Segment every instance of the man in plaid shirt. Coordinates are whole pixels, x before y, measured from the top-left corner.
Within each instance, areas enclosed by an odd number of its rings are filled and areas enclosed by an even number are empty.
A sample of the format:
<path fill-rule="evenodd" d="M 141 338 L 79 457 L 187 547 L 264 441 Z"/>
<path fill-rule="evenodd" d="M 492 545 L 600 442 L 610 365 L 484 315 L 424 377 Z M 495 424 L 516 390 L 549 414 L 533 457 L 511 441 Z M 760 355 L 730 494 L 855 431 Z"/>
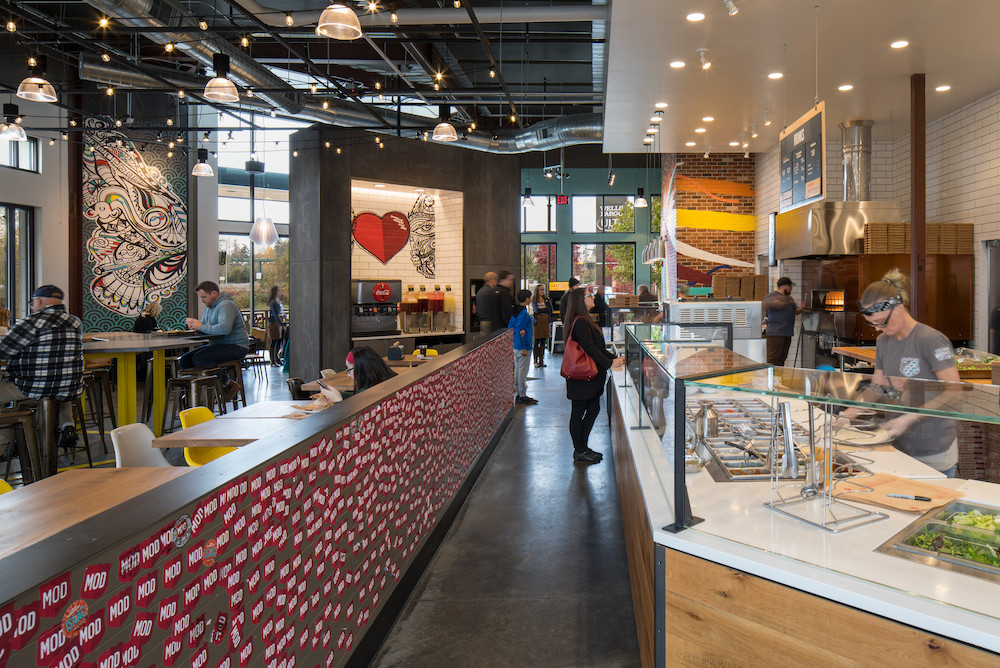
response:
<path fill-rule="evenodd" d="M 0 402 L 6 403 L 14 400 L 49 398 L 60 400 L 76 399 L 81 393 L 84 367 L 81 320 L 67 313 L 63 302 L 64 292 L 53 284 L 38 287 L 33 293 L 32 314 L 16 323 L 0 341 L 0 360 L 7 360 L 6 380 L 0 382 Z"/>

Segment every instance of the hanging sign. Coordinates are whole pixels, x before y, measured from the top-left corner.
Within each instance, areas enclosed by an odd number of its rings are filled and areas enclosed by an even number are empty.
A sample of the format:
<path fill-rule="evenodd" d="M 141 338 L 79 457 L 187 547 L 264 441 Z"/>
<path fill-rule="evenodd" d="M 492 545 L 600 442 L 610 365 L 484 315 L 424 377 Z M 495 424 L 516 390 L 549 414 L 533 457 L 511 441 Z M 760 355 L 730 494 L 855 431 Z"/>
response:
<path fill-rule="evenodd" d="M 782 132 L 779 137 L 780 147 L 779 188 L 780 192 L 779 211 L 784 212 L 825 198 L 826 181 L 824 152 L 825 146 L 825 102 L 819 102 L 815 107 Z"/>

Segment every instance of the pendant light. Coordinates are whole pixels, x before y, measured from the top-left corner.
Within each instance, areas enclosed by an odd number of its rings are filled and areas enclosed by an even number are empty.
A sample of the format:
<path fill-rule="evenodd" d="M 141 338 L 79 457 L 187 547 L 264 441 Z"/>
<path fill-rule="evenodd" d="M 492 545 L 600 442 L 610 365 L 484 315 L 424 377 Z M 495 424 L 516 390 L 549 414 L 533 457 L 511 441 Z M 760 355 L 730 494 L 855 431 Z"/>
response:
<path fill-rule="evenodd" d="M 644 196 L 644 189 L 640 186 L 637 191 L 637 196 L 634 202 L 634 208 L 644 208 L 648 207 L 648 203 Z"/>
<path fill-rule="evenodd" d="M 213 65 L 217 76 L 210 80 L 206 85 L 203 93 L 204 97 L 217 102 L 232 103 L 239 103 L 239 94 L 237 88 L 227 77 L 229 72 L 230 60 L 228 55 L 216 52 L 213 56 Z"/>
<path fill-rule="evenodd" d="M 199 148 L 197 152 L 198 162 L 194 167 L 192 171 L 192 175 L 198 177 L 210 177 L 214 176 L 214 171 L 211 166 L 207 162 L 208 156 L 208 152 L 206 148 Z"/>
<path fill-rule="evenodd" d="M 4 103 L 2 108 L 5 121 L 0 127 L 0 139 L 22 142 L 27 140 L 26 133 L 19 123 L 19 109 L 18 105 L 10 103 Z"/>
<path fill-rule="evenodd" d="M 450 114 L 450 107 L 447 105 L 441 105 L 439 115 L 440 123 L 434 128 L 432 139 L 436 141 L 449 142 L 458 141 L 457 133 L 453 125 L 449 122 Z"/>
<path fill-rule="evenodd" d="M 522 203 L 522 207 L 533 207 L 534 203 L 531 196 L 532 190 L 530 187 L 525 187 Z"/>
<path fill-rule="evenodd" d="M 29 61 L 29 75 L 19 85 L 16 93 L 17 97 L 32 101 L 50 103 L 58 101 L 53 86 L 44 78 L 45 56 L 33 56 Z"/>
<path fill-rule="evenodd" d="M 316 34 L 339 40 L 352 40 L 361 37 L 362 33 L 360 22 L 354 11 L 342 4 L 330 4 L 322 13 L 316 26 Z"/>
<path fill-rule="evenodd" d="M 257 217 L 253 225 L 249 236 L 253 243 L 262 246 L 273 246 L 278 240 L 279 236 L 271 217 Z"/>

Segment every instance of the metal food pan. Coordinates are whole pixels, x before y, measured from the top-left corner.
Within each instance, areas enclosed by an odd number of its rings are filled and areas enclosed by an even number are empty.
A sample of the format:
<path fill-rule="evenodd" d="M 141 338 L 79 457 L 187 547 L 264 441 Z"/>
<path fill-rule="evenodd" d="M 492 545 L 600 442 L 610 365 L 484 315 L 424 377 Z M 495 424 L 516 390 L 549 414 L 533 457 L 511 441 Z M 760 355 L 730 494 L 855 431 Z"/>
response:
<path fill-rule="evenodd" d="M 973 503 L 961 500 L 957 500 L 951 502 L 931 513 L 932 519 L 950 522 L 955 515 L 969 512 L 975 510 L 987 515 L 1000 515 L 1000 507 L 996 507 L 983 504 Z M 966 525 L 955 525 L 958 526 L 968 526 Z"/>
<path fill-rule="evenodd" d="M 993 533 L 970 527 L 955 525 L 937 521 L 928 521 L 917 526 L 897 545 L 898 549 L 911 551 L 948 562 L 985 570 L 1000 576 L 1000 558 L 997 551 L 1000 546 L 1000 538 Z M 979 561 L 959 554 L 920 547 L 915 544 L 918 538 L 928 531 L 942 538 L 946 544 L 970 550 L 993 563 Z"/>

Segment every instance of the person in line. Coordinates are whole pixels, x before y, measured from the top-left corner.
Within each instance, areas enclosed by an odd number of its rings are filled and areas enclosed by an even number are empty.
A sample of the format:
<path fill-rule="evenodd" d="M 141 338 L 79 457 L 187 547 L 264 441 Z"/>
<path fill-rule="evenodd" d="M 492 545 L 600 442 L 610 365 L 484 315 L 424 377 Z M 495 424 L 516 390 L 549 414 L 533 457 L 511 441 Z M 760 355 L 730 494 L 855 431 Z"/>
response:
<path fill-rule="evenodd" d="M 486 335 L 490 334 L 494 328 L 494 321 L 497 315 L 497 287 L 498 277 L 496 273 L 491 271 L 484 274 L 484 284 L 479 290 L 476 295 L 475 302 L 475 311 L 480 323 L 480 330 L 481 334 Z"/>
<path fill-rule="evenodd" d="M 560 299 L 559 306 L 559 314 L 565 328 L 566 321 L 565 316 L 567 308 L 567 303 L 569 296 L 573 289 L 577 287 L 581 282 L 575 277 L 571 277 L 568 282 L 568 288 L 564 293 Z"/>
<path fill-rule="evenodd" d="M 362 345 L 353 348 L 348 354 L 346 360 L 348 374 L 354 379 L 354 395 L 398 375 L 390 369 L 382 358 L 370 346 Z"/>
<path fill-rule="evenodd" d="M 648 285 L 643 284 L 638 287 L 638 302 L 657 302 L 658 298 L 654 294 L 650 292 Z"/>
<path fill-rule="evenodd" d="M 508 322 L 508 327 L 513 331 L 514 373 L 514 382 L 516 395 L 515 404 L 529 405 L 538 404 L 537 400 L 527 396 L 526 385 L 527 376 L 531 358 L 533 331 L 532 317 L 527 308 L 533 298 L 530 290 L 520 290 L 517 295 L 516 312 Z"/>
<path fill-rule="evenodd" d="M 270 339 L 269 352 L 271 366 L 281 366 L 282 362 L 280 358 L 280 353 L 284 339 L 283 332 L 285 323 L 284 320 L 284 309 L 281 300 L 281 287 L 276 285 L 271 287 L 268 303 L 269 308 L 268 321 L 268 335 Z"/>
<path fill-rule="evenodd" d="M 498 275 L 497 294 L 497 329 L 507 324 L 513 316 L 515 311 L 514 290 L 514 284 L 515 280 L 512 272 L 505 270 L 501 270 Z"/>
<path fill-rule="evenodd" d="M 157 317 L 162 311 L 162 306 L 159 301 L 152 301 L 145 306 L 134 322 L 132 330 L 135 333 L 149 333 L 157 330 Z"/>
<path fill-rule="evenodd" d="M 533 349 L 535 367 L 545 367 L 544 358 L 546 344 L 549 337 L 551 318 L 553 314 L 553 306 L 546 293 L 546 286 L 540 283 L 535 286 L 529 309 L 534 320 L 533 331 L 534 342 Z"/>
<path fill-rule="evenodd" d="M 794 330 L 795 318 L 802 310 L 790 296 L 793 284 L 790 278 L 784 276 L 778 279 L 776 290 L 770 293 L 763 299 L 762 303 L 767 320 L 765 332 L 767 343 L 767 363 L 777 366 L 784 366 L 789 351 Z"/>
<path fill-rule="evenodd" d="M 243 316 L 230 294 L 221 291 L 216 283 L 209 281 L 203 281 L 196 286 L 195 290 L 200 300 L 206 307 L 202 320 L 189 317 L 184 320 L 189 329 L 208 336 L 210 340 L 208 344 L 192 350 L 182 355 L 177 361 L 181 369 L 214 367 L 225 362 L 244 359 L 248 352 L 249 340 Z M 239 390 L 239 385 L 234 379 L 227 379 L 223 389 L 223 397 L 225 401 L 232 401 Z"/>
<path fill-rule="evenodd" d="M 605 300 L 602 287 L 598 285 L 591 285 L 587 288 L 593 298 L 593 305 L 591 312 L 595 317 L 596 324 L 602 328 L 608 326 L 610 322 L 609 313 L 609 308 Z"/>
<path fill-rule="evenodd" d="M 0 341 L 0 360 L 7 361 L 5 379 L 0 382 L 0 404 L 27 399 L 48 398 L 63 401 L 76 399 L 82 394 L 84 365 L 82 333 L 82 321 L 66 312 L 63 290 L 53 285 L 42 285 L 32 293 L 32 314 L 18 321 Z M 59 447 L 69 447 L 76 443 L 77 436 L 70 408 L 61 408 Z"/>
<path fill-rule="evenodd" d="M 882 279 L 867 286 L 860 299 L 861 312 L 868 324 L 880 332 L 876 340 L 876 357 L 872 386 L 901 388 L 898 380 L 893 385 L 893 379 L 906 378 L 959 382 L 960 378 L 950 342 L 944 334 L 916 320 L 909 312 L 909 279 L 897 269 L 891 269 Z M 950 477 L 955 477 L 958 463 L 957 433 L 954 420 L 905 413 L 882 424 L 895 440 L 896 448 Z M 926 393 L 924 407 L 942 407 L 955 399 L 946 392 Z"/>
<path fill-rule="evenodd" d="M 567 398 L 571 400 L 571 410 L 569 428 L 574 448 L 573 460 L 588 463 L 599 463 L 604 456 L 588 447 L 589 436 L 600 410 L 600 398 L 605 386 L 607 369 L 622 365 L 624 357 L 616 357 L 607 350 L 603 333 L 589 314 L 595 305 L 593 296 L 580 287 L 570 291 L 567 301 L 564 322 L 564 337 L 567 344 L 571 337 L 594 361 L 598 370 L 597 376 L 589 381 L 566 379 Z"/>

